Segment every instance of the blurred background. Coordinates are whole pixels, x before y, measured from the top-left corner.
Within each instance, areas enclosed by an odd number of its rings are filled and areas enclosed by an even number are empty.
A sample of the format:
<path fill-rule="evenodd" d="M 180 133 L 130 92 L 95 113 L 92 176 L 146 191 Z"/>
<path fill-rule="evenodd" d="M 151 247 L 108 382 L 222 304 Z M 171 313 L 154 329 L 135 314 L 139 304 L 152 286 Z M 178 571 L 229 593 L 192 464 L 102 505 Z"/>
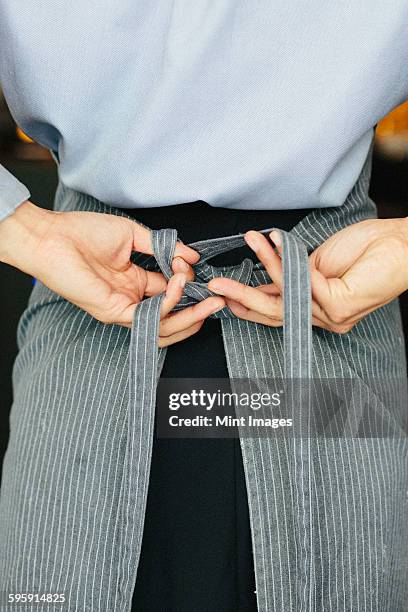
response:
<path fill-rule="evenodd" d="M 399 217 L 408 216 L 408 103 L 397 108 L 379 123 L 376 130 L 376 140 L 371 187 L 371 197 L 377 204 L 380 217 Z M 52 208 L 53 198 L 57 183 L 56 166 L 48 151 L 26 137 L 15 124 L 10 115 L 0 90 L 0 162 L 29 188 L 35 203 L 47 208 Z M 11 385 L 12 365 L 17 351 L 16 340 L 16 329 L 19 318 L 24 309 L 33 284 L 33 279 L 15 269 L 0 263 L 0 282 L 2 298 L 0 302 L 0 436 L 0 463 L 6 446 L 8 435 L 8 414 L 12 401 L 12 389 Z M 408 293 L 400 298 L 406 337 L 408 339 Z"/>

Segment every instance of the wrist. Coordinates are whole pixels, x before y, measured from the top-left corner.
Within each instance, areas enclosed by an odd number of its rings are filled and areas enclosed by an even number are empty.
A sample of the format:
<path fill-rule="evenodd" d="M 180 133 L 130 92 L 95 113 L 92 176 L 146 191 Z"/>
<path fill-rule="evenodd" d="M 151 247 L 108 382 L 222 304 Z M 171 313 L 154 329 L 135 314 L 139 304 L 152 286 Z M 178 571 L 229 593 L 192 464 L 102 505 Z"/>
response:
<path fill-rule="evenodd" d="M 396 220 L 398 224 L 398 233 L 403 244 L 402 255 L 402 266 L 404 271 L 405 281 L 405 290 L 408 290 L 408 217 L 403 217 Z"/>
<path fill-rule="evenodd" d="M 32 262 L 32 255 L 39 243 L 46 234 L 53 220 L 53 212 L 40 208 L 28 200 L 19 205 L 13 213 L 0 222 L 0 261 L 16 267 L 25 272 L 30 273 L 30 262 Z"/>

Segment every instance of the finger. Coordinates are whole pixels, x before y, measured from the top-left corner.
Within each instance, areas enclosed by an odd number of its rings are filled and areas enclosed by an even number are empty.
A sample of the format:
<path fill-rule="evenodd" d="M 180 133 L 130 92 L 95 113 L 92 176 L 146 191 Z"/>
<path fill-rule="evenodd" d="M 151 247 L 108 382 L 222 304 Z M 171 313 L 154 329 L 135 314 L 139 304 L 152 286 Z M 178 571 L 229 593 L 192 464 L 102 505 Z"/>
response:
<path fill-rule="evenodd" d="M 225 305 L 225 300 L 219 297 L 209 297 L 193 306 L 186 308 L 183 310 L 172 314 L 166 317 L 161 321 L 160 328 L 160 336 L 169 336 L 188 328 L 197 323 L 204 320 L 212 314 L 222 309 Z"/>
<path fill-rule="evenodd" d="M 321 307 L 315 300 L 312 300 L 312 324 L 330 330 L 330 325 L 331 323 Z M 273 284 L 269 284 L 267 285 L 263 285 L 256 287 L 261 291 L 262 291 L 268 295 L 280 295 L 279 289 Z"/>
<path fill-rule="evenodd" d="M 212 296 L 193 306 L 185 309 L 176 313 L 171 313 L 172 309 L 177 305 L 182 297 L 185 284 L 185 277 L 182 273 L 173 276 L 167 284 L 166 293 L 162 303 L 161 312 L 160 335 L 167 336 L 180 332 L 199 322 L 203 322 L 207 317 L 225 307 L 225 301 L 223 298 Z M 131 328 L 137 303 L 133 303 L 124 307 L 121 313 L 115 316 L 114 320 L 109 319 L 109 322 Z M 101 320 L 105 319 L 103 312 L 93 316 Z"/>
<path fill-rule="evenodd" d="M 329 331 L 336 331 L 333 325 L 333 323 L 316 300 L 312 299 L 312 324 L 316 326 L 320 327 Z M 273 284 L 269 284 L 265 285 L 261 285 L 256 288 L 262 291 L 268 295 L 280 295 L 278 288 Z M 357 323 L 366 313 L 361 313 L 348 322 L 353 325 Z"/>
<path fill-rule="evenodd" d="M 248 308 L 268 317 L 279 317 L 279 304 L 280 296 L 267 295 L 256 288 L 248 286 L 231 279 L 221 277 L 211 280 L 208 284 L 208 288 L 213 292 L 240 303 Z"/>
<path fill-rule="evenodd" d="M 162 319 L 170 313 L 171 311 L 181 299 L 186 281 L 187 280 L 185 275 L 181 273 L 177 273 L 171 277 L 167 284 L 166 291 L 161 307 L 160 318 Z"/>
<path fill-rule="evenodd" d="M 276 285 L 273 283 L 268 283 L 270 284 L 260 285 L 256 287 L 256 288 L 264 293 L 268 295 L 272 295 L 276 296 L 282 294 L 282 290 Z"/>
<path fill-rule="evenodd" d="M 328 324 L 320 319 L 315 317 L 312 317 L 312 324 L 314 327 L 318 327 L 326 330 L 331 332 L 335 331 L 331 328 L 330 324 Z"/>
<path fill-rule="evenodd" d="M 282 254 L 282 238 L 280 234 L 277 230 L 273 230 L 269 235 L 269 237 L 275 246 L 280 257 Z"/>
<path fill-rule="evenodd" d="M 226 302 L 228 306 L 235 315 L 241 319 L 253 322 L 262 324 L 273 327 L 279 327 L 283 325 L 282 314 L 275 316 L 267 316 L 256 311 L 251 309 L 247 308 L 238 302 L 236 302 L 227 298 Z"/>
<path fill-rule="evenodd" d="M 312 295 L 318 302 L 322 307 L 323 309 L 333 301 L 333 288 L 329 281 L 335 279 L 327 279 L 317 268 L 312 268 L 310 271 L 310 275 Z"/>
<path fill-rule="evenodd" d="M 199 331 L 205 321 L 201 321 L 187 329 L 167 337 L 159 337 L 158 344 L 160 348 L 166 347 L 181 341 L 193 335 Z"/>
<path fill-rule="evenodd" d="M 152 255 L 153 253 L 151 238 L 151 230 L 136 222 L 137 221 L 132 221 L 133 238 L 133 242 L 132 249 L 139 252 Z"/>
<path fill-rule="evenodd" d="M 227 304 L 236 316 L 242 319 L 272 327 L 283 327 L 283 315 L 280 317 L 267 317 L 258 313 L 257 312 L 246 308 L 239 303 L 227 300 Z M 318 327 L 322 328 L 328 331 L 336 331 L 332 323 L 323 321 L 320 318 L 312 316 L 312 325 Z"/>
<path fill-rule="evenodd" d="M 233 313 L 238 317 L 242 319 L 257 323 L 266 325 L 270 327 L 282 327 L 284 323 L 282 318 L 275 318 L 267 317 L 256 312 L 251 310 L 247 309 L 241 305 L 235 306 L 231 306 L 228 302 L 228 305 Z M 322 328 L 328 331 L 334 331 L 330 325 L 324 322 L 317 318 L 313 317 L 312 320 L 312 325 Z"/>
<path fill-rule="evenodd" d="M 275 251 L 270 243 L 264 235 L 259 232 L 254 231 L 250 231 L 245 234 L 245 239 L 247 243 L 256 254 L 274 284 L 281 289 L 282 285 L 282 279 L 283 275 L 282 268 L 282 262 L 280 256 Z"/>
<path fill-rule="evenodd" d="M 183 259 L 180 257 L 175 257 L 172 262 L 172 269 L 175 274 L 180 272 L 186 275 L 188 281 L 193 281 L 195 276 L 193 268 Z"/>
<path fill-rule="evenodd" d="M 267 317 L 249 309 L 237 302 L 227 299 L 227 304 L 235 315 L 243 319 L 275 327 L 283 325 L 283 310 L 278 317 Z M 312 301 L 312 325 L 331 331 L 336 331 L 336 329 L 331 321 L 326 316 L 316 302 Z M 268 294 L 273 285 L 266 286 L 261 286 L 257 289 L 265 290 Z M 361 317 L 349 322 L 354 325 Z"/>
<path fill-rule="evenodd" d="M 174 257 L 180 257 L 187 262 L 191 264 L 197 263 L 199 261 L 200 257 L 199 253 L 188 246 L 183 244 L 182 242 L 177 242 L 174 254 Z"/>
<path fill-rule="evenodd" d="M 324 324 L 323 326 L 331 331 L 343 333 L 349 330 L 366 316 L 385 304 L 383 300 L 367 307 L 357 304 L 357 300 L 350 300 L 348 296 L 347 288 L 342 279 L 327 279 L 317 270 L 311 270 L 313 298 L 313 314 Z"/>
<path fill-rule="evenodd" d="M 238 303 L 231 300 L 227 300 L 227 304 L 235 315 L 239 318 L 257 323 L 266 325 L 270 327 L 279 327 L 283 326 L 283 319 L 273 319 L 250 310 Z M 200 330 L 205 320 L 204 319 L 186 329 L 167 336 L 166 329 L 160 339 L 159 346 L 168 346 L 192 335 Z M 131 305 L 123 314 L 122 320 L 118 320 L 116 323 L 130 329 L 131 328 L 135 309 L 137 305 Z M 317 317 L 312 317 L 312 325 L 326 330 L 332 332 L 336 332 L 331 322 L 326 322 Z M 354 325 L 361 319 L 357 319 L 353 324 Z M 174 315 L 167 315 L 171 318 Z"/>
<path fill-rule="evenodd" d="M 132 221 L 133 239 L 133 250 L 147 254 L 153 254 L 151 239 L 151 230 L 136 222 Z M 199 254 L 191 248 L 178 241 L 176 245 L 174 256 L 180 256 L 186 261 L 191 264 L 198 262 L 200 258 Z"/>
<path fill-rule="evenodd" d="M 161 293 L 165 291 L 167 286 L 167 282 L 166 278 L 162 274 L 158 272 L 154 272 L 143 270 L 146 275 L 145 288 L 144 294 L 148 297 Z"/>
<path fill-rule="evenodd" d="M 361 317 L 361 308 L 356 300 L 350 299 L 350 293 L 342 278 L 326 278 L 318 269 L 311 269 L 311 286 L 313 299 L 320 309 L 316 308 L 315 312 L 321 320 L 325 321 L 331 324 L 341 324 Z"/>
<path fill-rule="evenodd" d="M 371 306 L 370 308 L 360 310 L 352 316 L 346 316 L 342 314 L 340 308 L 340 317 L 338 313 L 336 321 L 332 319 L 332 315 L 328 316 L 319 305 L 313 300 L 313 308 L 314 318 L 322 324 L 320 326 L 331 331 L 337 332 L 341 329 L 349 328 L 353 327 L 364 318 L 379 308 L 385 305 L 385 302 Z"/>

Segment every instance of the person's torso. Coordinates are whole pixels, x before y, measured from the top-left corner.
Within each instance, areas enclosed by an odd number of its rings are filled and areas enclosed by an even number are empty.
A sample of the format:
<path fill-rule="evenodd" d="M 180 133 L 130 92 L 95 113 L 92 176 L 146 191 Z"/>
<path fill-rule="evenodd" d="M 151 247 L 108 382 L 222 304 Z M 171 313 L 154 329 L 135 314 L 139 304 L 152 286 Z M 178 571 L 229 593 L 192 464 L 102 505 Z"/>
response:
<path fill-rule="evenodd" d="M 212 205 L 240 208 L 292 208 L 339 205 L 343 202 L 359 174 L 373 137 L 373 127 L 387 112 L 408 97 L 408 2 L 400 0 L 385 4 L 376 0 L 351 2 L 289 2 L 281 0 L 179 0 L 169 1 L 59 0 L 0 0 L 0 79 L 12 113 L 23 130 L 40 143 L 59 152 L 61 177 L 66 185 L 116 205 L 141 207 L 203 200 Z"/>

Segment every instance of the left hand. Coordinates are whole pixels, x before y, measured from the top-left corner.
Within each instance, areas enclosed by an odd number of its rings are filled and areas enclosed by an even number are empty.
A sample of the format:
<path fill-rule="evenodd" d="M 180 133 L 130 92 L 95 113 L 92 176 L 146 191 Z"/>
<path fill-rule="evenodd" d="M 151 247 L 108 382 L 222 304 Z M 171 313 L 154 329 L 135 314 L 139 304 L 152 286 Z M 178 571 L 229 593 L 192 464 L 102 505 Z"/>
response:
<path fill-rule="evenodd" d="M 312 323 L 316 326 L 339 333 L 346 333 L 366 315 L 389 302 L 408 289 L 408 218 L 393 219 L 370 219 L 348 226 L 332 236 L 309 256 L 312 293 Z M 277 253 L 263 234 L 252 230 L 245 235 L 246 242 L 257 255 L 273 283 L 254 288 L 223 277 L 210 281 L 209 288 L 216 293 L 223 296 L 233 313 L 240 318 L 271 326 L 283 325 L 282 274 L 281 249 L 278 232 L 271 232 L 270 237 L 277 248 Z"/>

